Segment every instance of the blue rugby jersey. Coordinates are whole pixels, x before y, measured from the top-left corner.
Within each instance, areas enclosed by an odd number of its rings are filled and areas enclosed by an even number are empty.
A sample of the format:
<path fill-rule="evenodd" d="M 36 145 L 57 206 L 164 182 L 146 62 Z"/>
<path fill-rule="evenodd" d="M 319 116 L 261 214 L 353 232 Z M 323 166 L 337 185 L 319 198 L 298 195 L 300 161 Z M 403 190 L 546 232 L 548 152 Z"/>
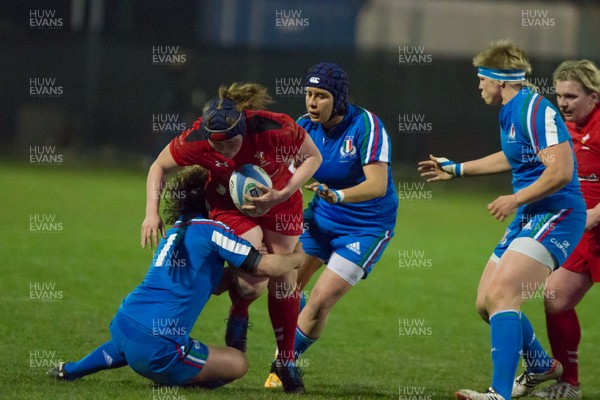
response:
<path fill-rule="evenodd" d="M 179 336 L 190 333 L 195 322 L 212 293 L 222 278 L 225 260 L 233 266 L 251 270 L 255 268 L 260 259 L 258 252 L 245 240 L 236 236 L 226 225 L 209 219 L 195 218 L 186 223 L 187 227 L 179 220 L 166 234 L 167 238 L 161 240 L 145 278 L 123 301 L 118 312 L 127 316 L 149 330 L 149 334 L 163 336 Z"/>
<path fill-rule="evenodd" d="M 499 118 L 502 149 L 511 166 L 513 178 L 512 184 L 515 193 L 521 189 L 530 185 L 538 179 L 546 168 L 537 155 L 540 151 L 557 144 L 567 142 L 572 146 L 570 135 L 559 113 L 549 101 L 537 93 L 525 87 L 500 110 Z M 577 176 L 577 164 L 573 155 L 575 164 L 571 182 L 555 193 L 528 206 L 528 210 L 532 211 L 539 207 L 545 209 L 561 209 L 582 206 L 583 201 Z"/>
<path fill-rule="evenodd" d="M 398 202 L 391 169 L 391 142 L 381 120 L 374 114 L 365 109 L 348 103 L 346 114 L 342 121 L 335 127 L 326 133 L 320 123 L 312 123 L 307 114 L 297 120 L 298 124 L 306 130 L 323 156 L 323 162 L 314 175 L 314 179 L 325 184 L 332 189 L 343 189 L 357 185 L 366 179 L 362 169 L 364 165 L 379 162 L 387 163 L 388 182 L 385 196 L 358 203 L 329 204 L 315 195 L 309 206 L 316 218 L 325 219 L 332 225 L 337 225 L 342 231 L 356 231 L 356 228 L 375 228 L 379 230 L 391 230 L 395 227 Z"/>

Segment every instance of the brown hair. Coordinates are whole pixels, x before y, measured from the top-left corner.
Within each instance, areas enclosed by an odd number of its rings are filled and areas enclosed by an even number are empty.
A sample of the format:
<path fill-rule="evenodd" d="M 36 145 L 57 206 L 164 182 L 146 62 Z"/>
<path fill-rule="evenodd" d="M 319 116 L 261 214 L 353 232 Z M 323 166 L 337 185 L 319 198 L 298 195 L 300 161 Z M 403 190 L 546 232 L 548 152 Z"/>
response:
<path fill-rule="evenodd" d="M 163 196 L 165 200 L 165 207 L 163 211 L 166 224 L 173 224 L 181 215 L 190 214 L 202 214 L 205 218 L 208 215 L 206 206 L 204 193 L 209 174 L 208 170 L 198 165 L 192 165 L 184 168 L 171 180 L 163 192 Z"/>
<path fill-rule="evenodd" d="M 263 110 L 267 108 L 267 105 L 273 103 L 273 100 L 267 92 L 267 88 L 265 86 L 255 83 L 240 83 L 236 82 L 227 87 L 226 85 L 222 85 L 219 89 L 219 97 L 223 98 L 227 98 L 236 102 L 238 110 L 241 111 L 246 109 Z"/>

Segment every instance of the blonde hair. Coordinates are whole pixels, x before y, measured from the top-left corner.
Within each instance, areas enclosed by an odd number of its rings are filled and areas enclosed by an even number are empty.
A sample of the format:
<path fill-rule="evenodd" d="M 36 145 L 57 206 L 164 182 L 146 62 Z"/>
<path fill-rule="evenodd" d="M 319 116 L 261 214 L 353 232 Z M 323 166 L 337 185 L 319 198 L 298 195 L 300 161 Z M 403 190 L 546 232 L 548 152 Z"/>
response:
<path fill-rule="evenodd" d="M 587 94 L 600 93 L 600 71 L 592 61 L 584 59 L 582 60 L 569 60 L 562 62 L 554 72 L 553 75 L 553 81 L 555 86 L 557 81 L 575 81 L 580 83 Z"/>
<path fill-rule="evenodd" d="M 526 74 L 530 74 L 532 69 L 531 65 L 527 59 L 525 52 L 519 48 L 509 39 L 505 39 L 491 43 L 490 47 L 489 47 L 478 54 L 473 58 L 473 65 L 476 67 L 483 67 L 504 70 L 516 69 L 524 71 Z"/>
<path fill-rule="evenodd" d="M 219 89 L 219 98 L 227 98 L 236 102 L 237 104 L 236 108 L 240 111 L 247 109 L 260 110 L 266 109 L 268 104 L 273 103 L 272 99 L 268 93 L 265 86 L 255 83 L 242 83 L 236 82 L 227 87 L 226 85 L 222 85 Z"/>

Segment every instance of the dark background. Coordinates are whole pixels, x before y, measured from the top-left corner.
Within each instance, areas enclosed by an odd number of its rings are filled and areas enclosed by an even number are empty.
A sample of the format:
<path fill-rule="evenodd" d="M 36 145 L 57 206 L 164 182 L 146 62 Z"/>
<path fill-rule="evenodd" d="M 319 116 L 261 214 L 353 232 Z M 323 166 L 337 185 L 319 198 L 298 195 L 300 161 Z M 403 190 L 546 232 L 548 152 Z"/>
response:
<path fill-rule="evenodd" d="M 217 94 L 218 86 L 236 81 L 252 81 L 265 84 L 276 102 L 270 108 L 297 117 L 304 113 L 304 97 L 296 92 L 290 96 L 281 93 L 302 80 L 311 64 L 324 61 L 336 62 L 350 74 L 350 100 L 380 115 L 392 139 L 394 163 L 411 165 L 431 152 L 461 160 L 485 155 L 498 149 L 497 108 L 486 107 L 479 95 L 477 78 L 471 63 L 472 56 L 495 40 L 510 36 L 529 53 L 534 69 L 533 77 L 545 85 L 543 94 L 555 101 L 549 76 L 564 58 L 598 58 L 598 3 L 594 1 L 507 2 L 473 1 L 309 0 L 296 1 L 254 0 L 191 0 L 173 1 L 151 0 L 73 0 L 26 2 L 17 0 L 0 2 L 0 156 L 27 163 L 31 146 L 54 146 L 55 151 L 65 155 L 65 163 L 93 157 L 113 162 L 148 164 L 182 127 L 191 127 L 205 101 Z M 553 27 L 532 31 L 521 26 L 519 11 L 506 11 L 506 7 L 544 10 L 556 19 Z M 471 23 L 479 18 L 468 11 L 486 6 L 509 14 L 497 22 L 512 21 L 512 27 L 500 27 L 505 36 L 495 37 L 490 27 Z M 378 8 L 391 7 L 386 19 L 371 24 L 381 44 L 370 45 L 362 39 L 365 29 L 358 30 L 359 14 Z M 460 15 L 449 15 L 437 33 L 426 27 L 429 13 L 449 4 L 471 16 L 462 24 Z M 51 78 L 62 89 L 59 96 L 32 96 L 30 79 Z M 399 46 L 422 47 L 431 62 L 410 65 L 399 62 Z M 59 27 L 31 27 L 32 10 L 50 10 L 63 24 Z M 186 60 L 180 63 L 154 63 L 155 47 L 173 46 Z M 430 127 L 413 133 L 399 130 L 399 115 L 421 118 Z M 294 12 L 306 19 L 303 27 L 286 30 L 277 25 L 282 12 Z M 153 130 L 153 119 L 167 114 L 178 120 L 175 129 Z M 462 51 L 443 49 L 443 36 L 466 37 Z M 390 33 L 410 21 L 408 40 L 390 38 Z M 569 50 L 560 43 L 554 48 L 547 41 L 575 34 Z M 557 7 L 569 7 L 577 22 L 563 18 Z M 408 6 L 412 15 L 393 15 L 394 7 Z M 552 51 L 537 51 L 538 44 L 550 47 Z"/>

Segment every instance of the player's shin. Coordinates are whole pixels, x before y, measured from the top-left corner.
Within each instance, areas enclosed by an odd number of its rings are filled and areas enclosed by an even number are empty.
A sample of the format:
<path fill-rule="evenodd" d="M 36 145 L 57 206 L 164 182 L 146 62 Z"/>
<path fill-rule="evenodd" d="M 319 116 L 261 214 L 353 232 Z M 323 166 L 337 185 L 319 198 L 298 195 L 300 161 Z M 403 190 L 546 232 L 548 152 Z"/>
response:
<path fill-rule="evenodd" d="M 557 313 L 546 313 L 546 322 L 549 341 L 552 349 L 553 357 L 562 363 L 564 370 L 560 380 L 574 386 L 579 386 L 578 375 L 578 349 L 581 338 L 581 330 L 577 314 L 574 308 L 573 309 Z"/>
<path fill-rule="evenodd" d="M 537 373 L 544 373 L 552 367 L 552 358 L 550 358 L 537 339 L 532 326 L 525 314 L 521 313 L 521 323 L 523 339 L 523 358 L 526 364 L 527 370 L 528 372 Z"/>
<path fill-rule="evenodd" d="M 106 369 L 118 368 L 127 365 L 125 358 L 117 349 L 113 341 L 111 340 L 100 346 L 82 359 L 76 362 L 70 362 L 66 364 L 64 368 L 70 378 L 78 378 Z"/>
<path fill-rule="evenodd" d="M 294 353 L 298 359 L 310 346 L 316 342 L 318 338 L 312 338 L 303 332 L 299 326 L 298 326 L 296 330 L 295 342 L 294 349 Z"/>
<path fill-rule="evenodd" d="M 492 387 L 507 400 L 511 398 L 513 382 L 520 358 L 520 352 L 522 348 L 522 332 L 521 323 L 518 312 L 514 310 L 499 311 L 490 317 L 491 343 L 492 347 L 491 352 L 493 364 L 493 372 Z"/>
<path fill-rule="evenodd" d="M 299 297 L 299 292 L 295 290 L 287 291 L 274 290 L 269 292 L 268 301 L 268 308 L 271 321 L 277 344 L 277 359 L 285 362 L 284 364 L 294 363 L 295 359 L 294 349 L 295 335 L 298 317 L 298 312 L 300 300 Z"/>

